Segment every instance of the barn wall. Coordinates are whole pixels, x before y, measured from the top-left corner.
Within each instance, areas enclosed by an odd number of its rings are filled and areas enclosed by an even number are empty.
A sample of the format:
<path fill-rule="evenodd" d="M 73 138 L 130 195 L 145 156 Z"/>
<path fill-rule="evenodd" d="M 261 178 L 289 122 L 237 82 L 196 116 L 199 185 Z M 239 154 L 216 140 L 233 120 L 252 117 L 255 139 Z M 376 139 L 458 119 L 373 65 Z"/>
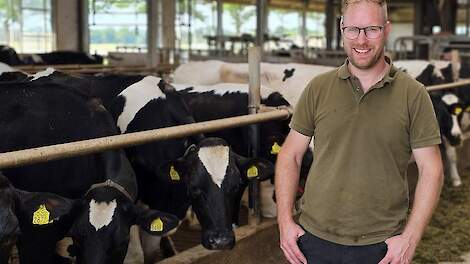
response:
<path fill-rule="evenodd" d="M 53 2 L 56 6 L 55 7 L 55 18 L 56 40 L 56 46 L 57 50 L 69 50 L 78 51 L 80 42 L 79 37 L 79 0 L 69 0 L 65 1 L 61 0 L 57 0 Z"/>

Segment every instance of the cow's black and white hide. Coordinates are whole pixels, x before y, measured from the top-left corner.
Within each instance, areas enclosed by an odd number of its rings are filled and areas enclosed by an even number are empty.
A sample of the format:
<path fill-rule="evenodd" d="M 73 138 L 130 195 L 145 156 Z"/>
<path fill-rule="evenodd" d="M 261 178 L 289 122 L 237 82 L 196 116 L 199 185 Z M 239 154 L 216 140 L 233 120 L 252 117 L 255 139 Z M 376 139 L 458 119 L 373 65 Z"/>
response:
<path fill-rule="evenodd" d="M 219 84 L 211 86 L 195 86 L 184 89 L 188 85 L 175 85 L 176 89 L 180 91 L 196 121 L 198 122 L 231 117 L 248 114 L 248 89 L 247 85 L 239 84 Z M 258 157 L 268 160 L 275 163 L 278 154 L 290 129 L 288 124 L 290 120 L 262 122 L 258 125 L 260 134 L 259 150 Z M 207 136 L 219 137 L 225 139 L 237 153 L 248 155 L 249 150 L 248 127 L 244 127 L 229 129 L 208 133 Z M 276 209 L 274 198 L 274 187 L 273 183 L 274 175 L 270 175 L 271 182 L 261 183 L 261 207 L 262 215 L 266 217 L 277 217 Z M 261 89 L 262 95 L 261 103 L 270 107 L 289 106 L 289 103 L 277 92 L 270 92 L 269 89 Z M 301 171 L 301 178 L 305 180 L 313 160 L 313 155 L 311 149 L 308 149 L 303 159 Z"/>
<path fill-rule="evenodd" d="M 91 55 L 87 53 L 78 51 L 53 51 L 53 52 L 38 54 L 33 54 L 29 56 L 25 56 L 23 60 L 25 64 L 42 65 L 50 65 L 73 64 L 103 64 L 103 57 L 99 55 Z"/>
<path fill-rule="evenodd" d="M 393 65 L 399 69 L 407 73 L 413 78 L 422 83 L 423 85 L 428 86 L 440 84 L 445 83 L 446 81 L 442 73 L 438 67 L 431 62 L 423 60 L 399 60 L 393 62 Z"/>
<path fill-rule="evenodd" d="M 459 121 L 462 116 L 462 105 L 459 99 L 456 95 L 451 93 L 439 94 L 435 94 L 431 93 L 431 97 L 436 115 L 440 128 L 443 143 L 440 146 L 443 155 L 445 167 L 445 174 L 450 177 L 451 182 L 453 186 L 458 186 L 462 184 L 461 178 L 457 169 L 457 156 L 456 147 L 460 145 L 462 140 L 462 132 L 460 128 Z"/>
<path fill-rule="evenodd" d="M 313 78 L 318 75 L 334 69 L 334 67 L 319 65 L 292 63 L 285 64 L 261 63 L 260 68 L 260 84 L 274 92 L 278 92 L 294 107 L 304 89 Z M 193 85 L 211 85 L 227 83 L 242 83 L 247 84 L 249 79 L 248 67 L 248 63 L 229 63 L 220 61 L 210 60 L 208 61 L 195 61 L 180 65 L 174 72 L 174 82 L 180 84 L 186 83 Z"/>
<path fill-rule="evenodd" d="M 13 66 L 17 65 L 21 65 L 24 64 L 14 49 L 8 46 L 2 45 L 0 45 L 0 62 Z"/>
<path fill-rule="evenodd" d="M 15 168 L 5 169 L 4 174 L 16 188 L 33 192 L 49 192 L 61 198 L 50 202 L 35 202 L 17 215 L 21 233 L 18 239 L 18 247 L 21 263 L 57 263 L 56 243 L 69 233 L 73 239 L 77 263 L 122 263 L 126 253 L 130 225 L 137 224 L 150 233 L 157 235 L 162 235 L 174 228 L 178 222 L 174 216 L 152 210 L 141 210 L 134 205 L 137 194 L 137 184 L 134 172 L 122 150 L 111 150 L 105 152 Z M 0 152 L 5 152 L 117 134 L 117 129 L 113 120 L 106 110 L 96 101 L 65 87 L 55 84 L 46 85 L 34 82 L 0 84 L 0 138 Z M 48 212 L 54 217 L 54 208 L 61 208 L 60 219 L 48 217 L 38 222 L 34 220 L 35 214 Z"/>
<path fill-rule="evenodd" d="M 197 216 L 202 226 L 202 245 L 209 249 L 231 249 L 234 245 L 234 238 L 232 228 L 233 218 L 238 217 L 239 205 L 241 194 L 248 181 L 246 169 L 250 168 L 257 171 L 258 177 L 272 173 L 273 167 L 271 163 L 257 159 L 247 159 L 235 154 L 227 144 L 220 139 L 206 138 L 202 134 L 191 137 L 154 142 L 144 145 L 128 148 L 127 153 L 138 176 L 139 188 L 139 199 L 151 207 L 177 215 L 182 221 L 185 217 L 187 209 L 191 205 Z M 110 108 L 115 115 L 118 126 L 122 133 L 126 133 L 193 123 L 194 119 L 180 94 L 171 86 L 156 77 L 148 76 L 138 82 L 133 84 L 121 92 Z M 142 240 L 146 262 L 151 262 L 155 256 L 155 250 L 145 247 L 150 241 L 144 241 L 145 236 Z"/>

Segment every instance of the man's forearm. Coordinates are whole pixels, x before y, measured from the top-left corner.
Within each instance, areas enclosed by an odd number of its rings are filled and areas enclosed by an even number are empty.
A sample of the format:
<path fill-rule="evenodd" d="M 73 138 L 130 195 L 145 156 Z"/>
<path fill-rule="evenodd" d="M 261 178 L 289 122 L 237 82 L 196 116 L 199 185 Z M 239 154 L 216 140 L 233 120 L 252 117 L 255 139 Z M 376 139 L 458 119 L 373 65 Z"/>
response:
<path fill-rule="evenodd" d="M 292 221 L 292 212 L 296 194 L 298 187 L 299 177 L 300 163 L 290 154 L 281 152 L 278 157 L 276 164 L 275 186 L 276 196 L 276 200 L 278 215 L 278 222 Z"/>
<path fill-rule="evenodd" d="M 419 170 L 419 176 L 414 198 L 413 207 L 406 226 L 403 235 L 409 238 L 411 243 L 417 244 L 420 240 L 438 202 L 443 182 L 443 177 L 442 166 L 440 161 L 430 166 L 423 166 Z"/>

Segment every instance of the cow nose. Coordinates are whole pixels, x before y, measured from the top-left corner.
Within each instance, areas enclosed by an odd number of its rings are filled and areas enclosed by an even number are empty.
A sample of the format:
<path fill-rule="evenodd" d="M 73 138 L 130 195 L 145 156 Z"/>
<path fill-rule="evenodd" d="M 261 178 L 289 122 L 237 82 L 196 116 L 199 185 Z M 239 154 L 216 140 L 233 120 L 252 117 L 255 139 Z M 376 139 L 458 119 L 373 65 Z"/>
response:
<path fill-rule="evenodd" d="M 235 237 L 233 231 L 226 231 L 224 232 L 210 232 L 213 233 L 208 235 L 207 240 L 203 240 L 203 245 L 205 247 L 212 250 L 222 250 L 231 249 L 234 247 L 235 243 Z M 205 241 L 208 243 L 204 243 Z"/>

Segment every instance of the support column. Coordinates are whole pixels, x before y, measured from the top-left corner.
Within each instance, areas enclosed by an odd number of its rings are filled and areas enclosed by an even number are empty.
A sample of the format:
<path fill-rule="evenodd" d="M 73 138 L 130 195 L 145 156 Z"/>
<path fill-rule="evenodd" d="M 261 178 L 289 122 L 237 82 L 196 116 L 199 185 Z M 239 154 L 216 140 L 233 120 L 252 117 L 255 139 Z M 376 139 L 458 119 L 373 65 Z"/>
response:
<path fill-rule="evenodd" d="M 156 67 L 158 63 L 157 58 L 157 47 L 158 25 L 158 0 L 148 0 L 147 3 L 147 41 L 147 49 L 148 53 L 147 60 L 147 66 L 152 67 Z"/>
<path fill-rule="evenodd" d="M 89 48 L 90 42 L 90 35 L 88 19 L 89 14 L 88 9 L 88 0 L 79 0 L 78 3 L 78 45 L 79 51 L 88 52 L 90 52 Z M 64 2 L 62 1 L 56 1 L 59 2 Z"/>
<path fill-rule="evenodd" d="M 326 12 L 326 19 L 325 23 L 326 35 L 326 49 L 328 50 L 332 50 L 332 44 L 334 36 L 335 28 L 335 18 L 334 5 L 334 1 L 332 0 L 327 0 L 325 4 Z"/>
<path fill-rule="evenodd" d="M 305 0 L 304 3 L 304 7 L 302 11 L 301 10 L 302 18 L 301 33 L 303 46 L 305 51 L 307 50 L 308 41 L 307 37 L 307 11 L 309 0 Z"/>
<path fill-rule="evenodd" d="M 175 29 L 176 7 L 176 4 L 174 0 L 162 0 L 162 46 L 165 48 L 175 48 L 175 42 L 176 38 Z"/>
<path fill-rule="evenodd" d="M 216 32 L 217 38 L 217 43 L 216 48 L 217 46 L 219 56 L 223 56 L 224 49 L 225 45 L 224 46 L 223 19 L 223 5 L 222 0 L 217 0 L 217 34 Z"/>
<path fill-rule="evenodd" d="M 455 34 L 456 27 L 457 21 L 457 11 L 458 5 L 457 0 L 445 0 L 442 6 L 439 6 L 440 15 L 441 29 L 442 32 L 447 32 L 453 34 Z"/>
<path fill-rule="evenodd" d="M 255 44 L 261 48 L 261 53 L 263 52 L 264 48 L 264 42 L 265 24 L 265 18 L 267 6 L 267 0 L 257 0 L 256 3 L 257 24 L 256 33 L 256 40 Z"/>

